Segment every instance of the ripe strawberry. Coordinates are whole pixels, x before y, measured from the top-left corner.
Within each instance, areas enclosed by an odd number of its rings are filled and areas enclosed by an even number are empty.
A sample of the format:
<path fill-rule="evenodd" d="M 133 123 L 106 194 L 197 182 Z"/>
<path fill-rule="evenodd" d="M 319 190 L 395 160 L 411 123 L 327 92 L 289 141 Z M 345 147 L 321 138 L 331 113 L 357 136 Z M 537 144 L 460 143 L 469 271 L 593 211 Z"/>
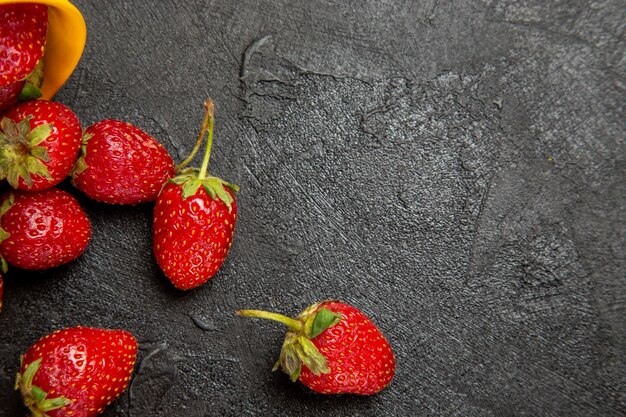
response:
<path fill-rule="evenodd" d="M 37 64 L 42 63 L 41 59 L 43 55 L 48 23 L 48 14 L 46 5 L 30 4 L 8 4 L 0 6 L 0 113 L 14 105 L 23 90 L 28 99 L 40 97 L 41 93 L 37 90 L 41 85 L 42 69 L 35 71 Z"/>
<path fill-rule="evenodd" d="M 153 249 L 158 264 L 165 274 L 176 287 L 183 290 L 192 289 L 204 283 L 216 274 L 224 261 L 232 242 L 237 214 L 237 207 L 234 194 L 239 188 L 219 178 L 206 175 L 212 143 L 213 123 L 213 103 L 209 100 L 205 103 L 206 113 L 200 135 L 193 152 L 178 168 L 182 167 L 191 160 L 201 145 L 205 133 L 208 129 L 208 141 L 201 169 L 184 169 L 179 175 L 168 182 L 157 199 L 154 212 L 153 231 Z"/>
<path fill-rule="evenodd" d="M 74 197 L 65 191 L 54 188 L 36 192 L 10 191 L 0 198 L 0 252 L 9 264 L 16 267 L 31 270 L 43 270 L 64 264 L 78 257 L 85 249 L 90 238 L 91 230 L 89 221 Z"/>
<path fill-rule="evenodd" d="M 0 122 L 0 179 L 6 178 L 14 188 L 29 190 L 40 190 L 54 186 L 67 177 L 77 158 L 81 141 L 81 128 L 77 116 L 68 108 L 62 104 L 41 100 L 23 103 L 10 110 Z"/>
<path fill-rule="evenodd" d="M 5 111 L 12 107 L 17 103 L 19 95 L 23 88 L 25 83 L 24 81 L 20 81 L 4 86 L 0 86 L 0 114 Z"/>
<path fill-rule="evenodd" d="M 25 404 L 31 411 L 35 417 L 90 417 L 98 415 L 127 388 L 136 361 L 137 351 L 137 341 L 131 334 L 122 330 L 110 330 L 82 327 L 75 327 L 57 331 L 39 340 L 22 356 L 20 371 L 17 375 L 16 388 L 20 390 Z"/>
<path fill-rule="evenodd" d="M 264 318 L 279 321 L 289 327 L 279 359 L 274 368 L 281 367 L 294 381 L 298 380 L 316 392 L 327 394 L 336 394 L 347 393 L 365 395 L 375 394 L 385 388 L 393 378 L 395 371 L 395 357 L 388 342 L 380 330 L 361 312 L 353 306 L 337 301 L 326 301 L 312 305 L 306 309 L 295 319 L 278 314 L 255 310 L 241 310 L 236 313 L 242 316 Z"/>
<path fill-rule="evenodd" d="M 135 204 L 154 201 L 167 180 L 174 176 L 174 164 L 167 150 L 156 140 L 138 128 L 128 123 L 114 120 L 103 120 L 86 129 L 81 150 L 82 154 L 72 173 L 72 183 L 91 198 L 98 201 L 114 204 Z"/>

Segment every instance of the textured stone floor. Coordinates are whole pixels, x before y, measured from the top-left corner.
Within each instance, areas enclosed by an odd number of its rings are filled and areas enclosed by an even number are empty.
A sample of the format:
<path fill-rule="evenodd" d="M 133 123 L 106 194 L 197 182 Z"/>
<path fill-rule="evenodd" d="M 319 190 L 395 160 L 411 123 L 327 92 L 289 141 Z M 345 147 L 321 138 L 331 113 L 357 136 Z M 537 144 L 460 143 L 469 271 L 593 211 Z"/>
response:
<path fill-rule="evenodd" d="M 6 279 L 5 309 L 0 316 L 0 417 L 24 415 L 12 386 L 20 354 L 38 338 L 55 329 L 78 324 L 129 329 L 140 339 L 141 361 L 130 389 L 104 413 L 105 417 L 304 416 L 591 416 L 625 415 L 626 191 L 626 39 L 626 10 L 621 1 L 439 1 L 181 0 L 75 1 L 89 24 L 88 42 L 81 64 L 56 99 L 75 109 L 85 126 L 107 117 L 130 121 L 157 137 L 179 162 L 191 150 L 202 115 L 202 100 L 211 95 L 218 109 L 212 172 L 241 186 L 235 244 L 222 270 L 207 286 L 185 293 L 175 290 L 160 272 L 151 255 L 151 206 L 109 208 L 78 195 L 93 224 L 93 239 L 85 255 L 70 265 L 43 273 L 11 272 Z M 370 398 L 317 396 L 270 370 L 279 352 L 283 328 L 234 316 L 236 308 L 257 307 L 295 314 L 310 302 L 339 297 L 362 308 L 383 329 L 394 346 L 398 363 L 397 375 L 389 389 Z"/>

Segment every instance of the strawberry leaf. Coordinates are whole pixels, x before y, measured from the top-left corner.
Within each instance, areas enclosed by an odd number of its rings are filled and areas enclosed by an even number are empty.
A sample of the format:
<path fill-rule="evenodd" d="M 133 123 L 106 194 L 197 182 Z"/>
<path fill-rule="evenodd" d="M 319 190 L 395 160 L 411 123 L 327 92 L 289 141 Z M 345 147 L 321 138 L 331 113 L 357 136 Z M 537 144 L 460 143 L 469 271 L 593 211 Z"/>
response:
<path fill-rule="evenodd" d="M 280 360 L 281 366 L 285 372 L 289 375 L 292 381 L 296 381 L 300 375 L 301 371 L 302 363 L 297 354 L 293 343 L 288 344 L 286 339 L 286 342 L 281 353 Z"/>
<path fill-rule="evenodd" d="M 6 179 L 13 188 L 17 188 L 19 183 L 19 178 L 18 169 L 14 166 L 10 166 L 7 171 Z"/>
<path fill-rule="evenodd" d="M 321 308 L 316 314 L 312 324 L 311 332 L 309 336 L 311 338 L 315 338 L 327 329 L 339 323 L 342 317 L 341 314 L 335 313 L 326 308 Z"/>
<path fill-rule="evenodd" d="M 290 377 L 292 381 L 296 381 L 299 377 L 303 365 L 307 367 L 310 371 L 316 375 L 331 372 L 327 365 L 327 360 L 319 351 L 309 338 L 304 335 L 289 331 L 284 342 L 279 361 L 281 367 Z"/>
<path fill-rule="evenodd" d="M 92 139 L 93 138 L 93 134 L 87 133 L 83 133 L 82 139 L 81 141 L 82 145 L 86 145 L 88 141 Z M 86 147 L 83 147 L 83 150 L 85 156 L 86 154 Z"/>
<path fill-rule="evenodd" d="M 11 207 L 14 203 L 15 198 L 13 193 L 9 193 L 7 198 L 5 199 L 0 207 L 0 217 L 6 213 Z"/>
<path fill-rule="evenodd" d="M 212 199 L 214 199 L 216 198 L 216 194 L 214 189 L 207 183 L 203 182 L 203 187 L 208 194 L 209 194 Z"/>
<path fill-rule="evenodd" d="M 33 181 L 31 176 L 26 165 L 25 167 L 23 164 L 19 164 L 18 166 L 17 164 L 17 172 L 19 176 L 23 179 L 25 184 L 29 187 L 33 185 Z M 15 187 L 17 188 L 17 184 Z"/>
<path fill-rule="evenodd" d="M 35 400 L 39 403 L 43 402 L 46 399 L 47 393 L 40 388 L 36 386 L 33 386 L 31 390 L 33 396 Z"/>
<path fill-rule="evenodd" d="M 222 181 L 222 184 L 230 189 L 234 192 L 238 192 L 240 189 L 240 187 L 238 185 L 227 182 L 226 181 Z"/>
<path fill-rule="evenodd" d="M 26 83 L 33 85 L 34 87 L 41 88 L 43 83 L 44 71 L 44 64 L 42 59 L 40 59 L 31 73 L 25 78 Z"/>
<path fill-rule="evenodd" d="M 26 138 L 29 133 L 30 129 L 30 120 L 33 118 L 30 116 L 28 116 L 18 123 L 17 122 L 17 126 L 19 133 L 19 134 L 22 138 Z"/>
<path fill-rule="evenodd" d="M 327 360 L 319 351 L 315 345 L 311 341 L 311 340 L 304 336 L 299 336 L 296 351 L 299 357 L 304 364 L 313 374 L 318 375 L 331 372 L 327 365 Z"/>
<path fill-rule="evenodd" d="M 28 364 L 21 378 L 21 382 L 26 390 L 30 391 L 32 388 L 32 381 L 42 362 L 42 357 Z"/>
<path fill-rule="evenodd" d="M 44 177 L 49 180 L 52 179 L 50 175 L 49 171 L 45 164 L 38 159 L 32 156 L 26 157 L 26 167 L 28 172 L 32 174 L 36 174 Z"/>
<path fill-rule="evenodd" d="M 43 124 L 36 127 L 31 131 L 27 136 L 31 146 L 36 146 L 40 144 L 49 137 L 52 132 L 53 127 L 53 123 L 49 123 L 47 124 Z"/>
<path fill-rule="evenodd" d="M 181 171 L 180 170 L 179 175 L 178 175 L 173 178 L 172 177 L 169 181 L 176 184 L 181 185 L 191 179 L 198 179 L 197 176 L 197 170 L 195 169 L 185 169 Z"/>
<path fill-rule="evenodd" d="M 31 83 L 30 82 L 26 82 L 23 87 L 18 97 L 20 101 L 27 101 L 34 100 L 41 97 L 42 93 L 40 89 Z"/>
<path fill-rule="evenodd" d="M 191 179 L 183 184 L 182 189 L 182 199 L 186 199 L 196 194 L 201 184 L 200 180 L 195 179 Z"/>
<path fill-rule="evenodd" d="M 233 199 L 230 193 L 225 190 L 221 180 L 214 177 L 210 177 L 206 179 L 209 186 L 214 190 L 216 195 L 221 200 L 227 205 L 230 212 L 232 209 L 232 205 Z"/>
<path fill-rule="evenodd" d="M 6 135 L 9 140 L 14 141 L 19 137 L 19 130 L 16 123 L 11 119 L 4 117 L 0 122 L 0 127 Z"/>
<path fill-rule="evenodd" d="M 178 185 L 184 184 L 188 179 L 187 177 L 177 176 L 179 177 L 175 177 L 169 180 L 171 182 Z"/>
<path fill-rule="evenodd" d="M 58 398 L 48 399 L 40 402 L 39 407 L 42 411 L 46 412 L 51 411 L 62 408 L 72 403 L 72 401 L 63 397 L 56 397 Z"/>
<path fill-rule="evenodd" d="M 47 148 L 42 146 L 35 146 L 30 149 L 30 154 L 44 162 L 48 162 L 51 160 L 50 159 Z"/>
<path fill-rule="evenodd" d="M 5 259 L 0 255 L 0 272 L 2 273 L 6 273 L 8 270 L 8 265 Z"/>
<path fill-rule="evenodd" d="M 72 170 L 71 175 L 74 178 L 79 174 L 86 170 L 88 167 L 84 159 L 84 157 L 80 156 L 77 160 Z"/>
<path fill-rule="evenodd" d="M 6 232 L 4 229 L 0 228 L 0 243 L 10 237 L 10 233 Z M 6 262 L 3 258 L 1 259 L 5 262 L 2 263 L 3 270 L 4 269 L 4 265 Z M 2 271 L 5 272 L 7 271 Z"/>

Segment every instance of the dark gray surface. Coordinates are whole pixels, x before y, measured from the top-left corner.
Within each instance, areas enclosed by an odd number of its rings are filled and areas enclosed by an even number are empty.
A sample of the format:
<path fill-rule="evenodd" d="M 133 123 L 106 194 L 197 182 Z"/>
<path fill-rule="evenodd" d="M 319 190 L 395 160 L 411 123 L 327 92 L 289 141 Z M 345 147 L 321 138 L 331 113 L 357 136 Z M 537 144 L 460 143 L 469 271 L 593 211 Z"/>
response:
<path fill-rule="evenodd" d="M 131 387 L 104 416 L 174 417 L 278 415 L 361 416 L 492 416 L 509 415 L 616 416 L 625 414 L 625 310 L 626 184 L 624 104 L 626 100 L 625 36 L 626 14 L 622 1 L 308 1 L 76 1 L 86 18 L 90 33 L 83 61 L 56 99 L 75 109 L 85 126 L 108 116 L 131 121 L 159 138 L 179 162 L 191 149 L 201 118 L 201 103 L 209 94 L 217 104 L 216 142 L 212 163 L 213 172 L 241 186 L 235 244 L 221 272 L 208 285 L 186 294 L 175 290 L 158 270 L 151 254 L 151 207 L 109 207 L 80 198 L 93 223 L 93 240 L 84 256 L 70 265 L 41 274 L 11 273 L 6 280 L 6 309 L 0 316 L 0 416 L 22 416 L 18 395 L 11 390 L 18 356 L 39 337 L 55 329 L 78 324 L 127 328 L 139 337 L 142 361 Z M 294 314 L 310 303 L 330 297 L 340 297 L 362 308 L 384 330 L 395 349 L 398 363 L 396 378 L 385 392 L 369 398 L 317 396 L 270 370 L 279 351 L 283 329 L 275 324 L 241 320 L 232 313 L 236 308 L 259 307 Z"/>

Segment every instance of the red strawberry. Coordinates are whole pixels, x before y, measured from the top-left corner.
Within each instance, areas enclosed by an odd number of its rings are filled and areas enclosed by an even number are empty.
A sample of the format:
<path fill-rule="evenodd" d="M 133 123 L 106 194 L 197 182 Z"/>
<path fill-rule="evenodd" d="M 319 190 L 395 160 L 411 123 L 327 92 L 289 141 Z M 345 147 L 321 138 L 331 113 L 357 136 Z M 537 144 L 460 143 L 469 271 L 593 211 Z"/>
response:
<path fill-rule="evenodd" d="M 90 417 L 98 415 L 125 390 L 129 383 L 136 360 L 137 352 L 137 341 L 131 334 L 122 330 L 110 330 L 82 327 L 77 327 L 57 331 L 44 337 L 34 344 L 21 359 L 21 368 L 17 376 L 16 389 L 20 390 L 25 404 L 31 411 L 35 417 Z"/>
<path fill-rule="evenodd" d="M 67 177 L 77 158 L 81 141 L 81 128 L 77 116 L 68 108 L 62 104 L 41 100 L 23 103 L 15 107 L 5 115 L 0 122 L 0 179 L 6 178 L 13 187 L 28 190 L 40 190 L 54 186 Z"/>
<path fill-rule="evenodd" d="M 64 264 L 78 257 L 85 250 L 91 235 L 90 222 L 74 197 L 65 191 L 53 188 L 37 192 L 11 191 L 5 194 L 0 200 L 0 252 L 9 264 L 15 267 L 32 270 L 43 270 Z"/>
<path fill-rule="evenodd" d="M 0 114 L 6 110 L 12 107 L 17 103 L 19 95 L 23 88 L 25 83 L 24 81 L 18 81 L 18 82 L 4 86 L 0 86 Z"/>
<path fill-rule="evenodd" d="M 38 90 L 41 84 L 42 69 L 35 71 L 37 64 L 42 63 L 41 59 L 43 55 L 47 29 L 48 19 L 47 6 L 35 4 L 7 4 L 0 6 L 0 113 L 15 104 L 25 85 L 25 81 L 28 77 L 27 87 L 23 91 L 31 98 L 38 98 L 41 94 Z M 34 88 L 34 95 L 30 95 L 29 90 Z"/>
<path fill-rule="evenodd" d="M 135 204 L 154 201 L 166 181 L 174 175 L 174 164 L 167 150 L 156 140 L 138 128 L 128 123 L 114 120 L 103 120 L 86 129 L 83 139 L 82 153 L 72 174 L 73 184 L 93 200 L 114 204 Z"/>
<path fill-rule="evenodd" d="M 154 212 L 153 232 L 154 252 L 158 264 L 165 274 L 177 288 L 185 290 L 194 288 L 204 283 L 216 274 L 224 261 L 232 243 L 237 213 L 237 207 L 234 194 L 239 188 L 219 178 L 206 175 L 212 143 L 213 123 L 213 103 L 209 100 L 205 103 L 206 113 L 201 132 L 193 152 L 179 167 L 183 166 L 191 160 L 201 145 L 206 131 L 208 130 L 208 141 L 201 169 L 184 169 L 179 176 L 170 180 L 158 197 Z"/>
<path fill-rule="evenodd" d="M 298 380 L 316 392 L 327 394 L 336 394 L 347 393 L 365 395 L 375 394 L 385 388 L 391 381 L 395 372 L 395 358 L 388 341 L 372 321 L 355 307 L 338 301 L 327 301 L 309 306 L 295 319 L 278 314 L 255 310 L 241 310 L 236 313 L 242 316 L 264 318 L 275 320 L 287 325 L 290 329 L 287 333 L 280 357 L 273 370 L 280 366 L 294 381 Z"/>

